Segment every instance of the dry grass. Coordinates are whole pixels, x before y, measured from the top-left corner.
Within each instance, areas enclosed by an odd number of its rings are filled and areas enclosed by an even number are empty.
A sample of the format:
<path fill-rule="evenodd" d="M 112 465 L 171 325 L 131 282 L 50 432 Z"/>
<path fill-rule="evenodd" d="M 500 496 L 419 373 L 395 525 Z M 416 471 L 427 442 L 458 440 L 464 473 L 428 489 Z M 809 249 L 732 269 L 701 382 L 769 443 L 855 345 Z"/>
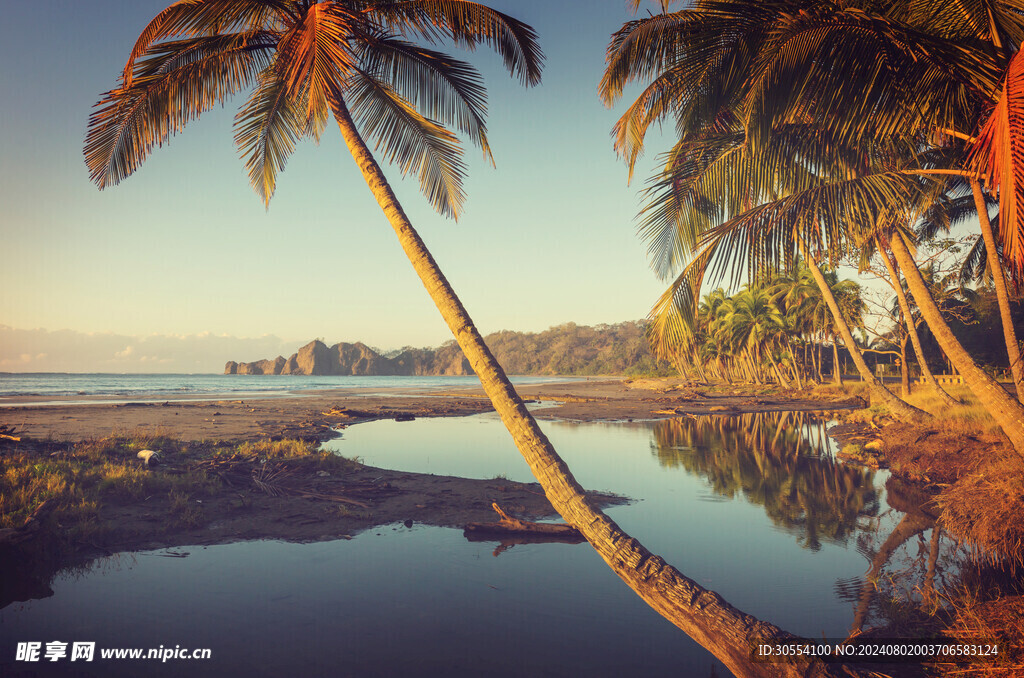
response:
<path fill-rule="evenodd" d="M 973 472 L 962 477 L 936 497 L 934 501 L 940 510 L 942 526 L 957 538 L 980 547 L 993 559 L 1008 559 L 1024 567 L 1024 471 L 1019 460 L 1011 451 L 1004 451 L 998 458 L 989 460 Z"/>
<path fill-rule="evenodd" d="M 339 473 L 355 469 L 359 466 L 359 462 L 330 452 L 319 450 L 319 443 L 300 440 L 283 440 L 277 441 L 264 440 L 256 442 L 247 442 L 228 452 L 230 456 L 251 458 L 263 461 L 288 461 L 291 467 L 309 465 L 333 473 Z"/>
<path fill-rule="evenodd" d="M 99 508 L 107 503 L 140 501 L 154 495 L 170 499 L 170 512 L 183 524 L 194 527 L 203 521 L 202 509 L 196 498 L 214 495 L 221 489 L 221 480 L 204 468 L 204 459 L 238 458 L 283 461 L 296 468 L 310 467 L 337 473 L 359 466 L 357 462 L 326 452 L 319 451 L 316 443 L 294 440 L 262 441 L 221 450 L 199 445 L 191 449 L 160 431 L 144 431 L 129 437 L 117 435 L 67 446 L 43 448 L 14 446 L 6 448 L 0 458 L 0 528 L 17 527 L 45 500 L 54 499 L 58 507 L 51 516 L 51 520 L 59 522 L 65 535 L 73 539 L 96 533 Z M 143 464 L 136 456 L 143 448 L 160 452 L 161 464 L 151 468 Z"/>
<path fill-rule="evenodd" d="M 928 387 L 918 385 L 906 400 L 910 404 L 931 414 L 936 417 L 936 425 L 942 430 L 952 433 L 998 433 L 1002 431 L 999 426 L 970 390 L 964 385 L 945 385 L 945 389 L 948 394 L 962 403 L 957 406 L 950 406 Z"/>
<path fill-rule="evenodd" d="M 999 644 L 999 657 L 981 660 L 946 671 L 943 675 L 979 675 L 1004 677 L 1024 675 L 1024 596 L 1020 595 L 1019 572 L 1012 567 L 986 571 L 985 566 L 966 572 L 957 588 L 944 598 L 950 608 L 948 620 L 941 632 L 965 644 L 986 641 Z"/>

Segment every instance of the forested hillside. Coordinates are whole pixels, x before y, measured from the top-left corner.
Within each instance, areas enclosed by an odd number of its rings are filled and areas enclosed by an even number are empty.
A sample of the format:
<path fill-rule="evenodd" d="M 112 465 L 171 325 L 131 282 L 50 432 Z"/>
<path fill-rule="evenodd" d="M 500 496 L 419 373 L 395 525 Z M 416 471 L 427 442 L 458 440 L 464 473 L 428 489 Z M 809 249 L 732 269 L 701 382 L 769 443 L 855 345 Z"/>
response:
<path fill-rule="evenodd" d="M 484 339 L 508 374 L 567 375 L 611 375 L 674 374 L 668 363 L 656 361 L 650 352 L 643 321 L 630 321 L 613 325 L 581 326 L 569 322 L 538 333 L 503 331 L 490 334 Z M 454 340 L 435 348 L 407 347 L 386 353 L 359 343 L 340 343 L 330 347 L 318 340 L 303 347 L 287 361 L 283 356 L 247 363 L 228 362 L 225 369 L 226 374 L 448 375 L 471 374 L 471 369 Z"/>

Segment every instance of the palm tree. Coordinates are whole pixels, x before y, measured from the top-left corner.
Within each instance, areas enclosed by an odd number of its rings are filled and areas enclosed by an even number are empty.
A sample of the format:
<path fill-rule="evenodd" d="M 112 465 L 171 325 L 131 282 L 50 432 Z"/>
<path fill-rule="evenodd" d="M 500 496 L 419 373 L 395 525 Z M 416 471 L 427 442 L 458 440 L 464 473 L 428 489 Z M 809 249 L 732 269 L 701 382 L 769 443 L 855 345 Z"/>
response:
<path fill-rule="evenodd" d="M 142 32 L 131 53 L 118 86 L 105 94 L 90 117 L 84 155 L 93 180 L 101 189 L 117 183 L 135 171 L 153 149 L 181 130 L 187 122 L 235 94 L 251 88 L 251 94 L 235 118 L 236 143 L 243 154 L 253 188 L 268 205 L 279 173 L 301 137 L 319 138 L 331 116 L 405 252 L 500 412 L 517 421 L 529 415 L 403 210 L 363 137 L 368 135 L 403 174 L 417 173 L 423 193 L 440 213 L 457 218 L 463 200 L 462 181 L 465 170 L 459 139 L 447 126 L 454 126 L 490 156 L 485 124 L 485 90 L 479 74 L 468 64 L 406 39 L 415 36 L 429 43 L 445 38 L 470 49 L 482 43 L 498 51 L 510 73 L 528 85 L 538 84 L 543 59 L 534 30 L 520 21 L 477 3 L 452 0 L 310 2 L 306 0 L 181 0 L 161 12 Z"/>
<path fill-rule="evenodd" d="M 883 9 L 870 3 L 823 4 L 800 0 L 770 4 L 736 1 L 695 3 L 687 9 L 631 22 L 613 36 L 601 91 L 607 103 L 614 103 L 630 80 L 651 78 L 651 83 L 615 126 L 617 147 L 632 167 L 642 150 L 646 129 L 672 115 L 682 138 L 664 157 L 664 171 L 654 179 L 640 227 L 648 232 L 657 271 L 687 266 L 660 303 L 663 308 L 676 301 L 689 308 L 708 267 L 736 271 L 748 260 L 751 274 L 791 261 L 795 250 L 834 260 L 874 236 L 880 216 L 903 212 L 906 205 L 918 205 L 926 187 L 909 178 L 972 174 L 961 165 L 935 166 L 919 150 L 950 146 L 948 139 L 978 126 L 981 113 L 996 96 L 1006 52 L 1024 39 L 1024 17 L 1007 7 L 979 3 L 950 13 L 936 2 L 892 4 Z M 1022 456 L 1024 452 L 1024 409 L 974 363 L 949 331 L 934 330 L 946 354 Z M 915 298 L 926 293 L 901 228 L 889 225 L 893 254 Z M 928 299 L 917 299 L 927 323 L 942 323 L 941 315 Z M 993 51 L 978 35 L 990 29 L 1006 38 L 1005 47 Z"/>

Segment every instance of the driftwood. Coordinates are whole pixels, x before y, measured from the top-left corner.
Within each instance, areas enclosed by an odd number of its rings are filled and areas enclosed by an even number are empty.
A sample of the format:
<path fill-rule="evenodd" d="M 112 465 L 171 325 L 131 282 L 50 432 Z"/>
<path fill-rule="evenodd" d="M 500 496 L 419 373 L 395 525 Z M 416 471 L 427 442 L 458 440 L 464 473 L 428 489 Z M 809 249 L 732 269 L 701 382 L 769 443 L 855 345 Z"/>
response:
<path fill-rule="evenodd" d="M 31 538 L 39 529 L 43 518 L 51 512 L 56 506 L 54 499 L 48 499 L 41 503 L 25 521 L 22 526 L 15 528 L 10 528 L 0 529 L 0 546 L 5 546 L 18 544 Z"/>
<path fill-rule="evenodd" d="M 526 536 L 537 537 L 547 541 L 566 541 L 572 543 L 580 543 L 585 539 L 576 528 L 567 524 L 553 524 L 519 520 L 510 516 L 501 509 L 497 503 L 492 503 L 493 508 L 501 518 L 500 522 L 480 523 L 468 523 L 464 528 L 465 535 L 471 539 L 483 536 L 497 536 L 502 537 L 506 535 Z"/>
<path fill-rule="evenodd" d="M 0 424 L 0 439 L 9 440 L 17 442 L 21 441 L 21 436 L 16 434 L 15 426 L 3 424 Z"/>

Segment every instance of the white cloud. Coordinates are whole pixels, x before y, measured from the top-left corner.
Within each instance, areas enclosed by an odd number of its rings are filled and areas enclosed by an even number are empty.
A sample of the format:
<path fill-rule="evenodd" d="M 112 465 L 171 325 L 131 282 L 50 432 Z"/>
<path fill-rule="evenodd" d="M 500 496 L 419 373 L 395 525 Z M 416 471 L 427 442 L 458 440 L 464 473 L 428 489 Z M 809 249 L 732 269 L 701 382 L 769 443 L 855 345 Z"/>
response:
<path fill-rule="evenodd" d="M 87 333 L 70 330 L 18 329 L 0 324 L 0 367 L 3 371 L 76 372 L 203 372 L 220 373 L 227 361 L 251 361 L 294 353 L 305 341 L 284 341 L 272 334 L 252 339 L 206 333 L 188 335 L 150 335 L 141 337 L 102 333 Z"/>

